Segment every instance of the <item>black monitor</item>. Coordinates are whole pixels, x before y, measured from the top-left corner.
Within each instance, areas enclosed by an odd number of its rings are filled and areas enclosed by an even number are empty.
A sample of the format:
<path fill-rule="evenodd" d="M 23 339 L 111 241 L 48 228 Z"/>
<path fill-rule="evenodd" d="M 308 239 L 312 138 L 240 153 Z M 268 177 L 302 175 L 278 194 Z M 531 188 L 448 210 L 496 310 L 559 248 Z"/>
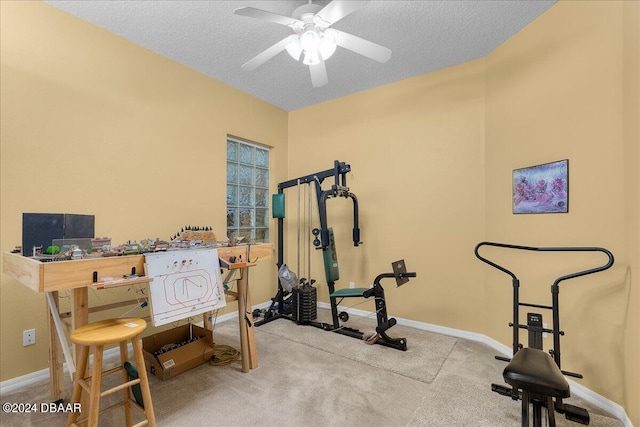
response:
<path fill-rule="evenodd" d="M 95 219 L 94 215 L 63 214 L 55 213 L 23 213 L 22 234 L 22 251 L 24 256 L 33 256 L 33 246 L 42 247 L 42 251 L 46 251 L 47 246 L 53 245 L 53 239 L 93 238 L 95 231 Z"/>

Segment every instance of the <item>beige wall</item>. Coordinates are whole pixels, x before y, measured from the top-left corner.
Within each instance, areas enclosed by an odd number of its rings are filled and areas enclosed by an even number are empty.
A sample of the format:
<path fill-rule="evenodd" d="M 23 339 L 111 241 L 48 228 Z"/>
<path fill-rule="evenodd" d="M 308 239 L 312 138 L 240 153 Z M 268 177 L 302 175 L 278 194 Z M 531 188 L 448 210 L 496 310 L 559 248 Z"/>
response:
<path fill-rule="evenodd" d="M 167 239 L 185 225 L 211 226 L 224 239 L 226 225 L 226 159 L 226 135 L 231 134 L 271 146 L 272 182 L 286 180 L 287 132 L 287 113 L 40 2 L 1 1 L 1 142 L 1 251 L 8 251 L 21 242 L 22 212 L 49 212 L 94 214 L 96 218 L 96 235 L 112 237 L 114 242 L 158 237 Z M 47 364 L 46 316 L 44 296 L 35 293 L 2 274 L 1 291 L 1 381 L 45 368 Z M 255 302 L 265 302 L 273 295 L 276 284 L 275 266 L 271 261 L 257 266 L 250 282 Z M 133 297 L 132 292 L 111 290 L 89 293 L 92 304 Z M 36 328 L 37 345 L 22 348 L 22 330 Z M 123 309 L 102 315 L 122 314 Z"/>
<path fill-rule="evenodd" d="M 330 168 L 335 158 L 350 163 L 354 172 L 349 185 L 361 204 L 362 248 L 351 247 L 350 203 L 329 202 L 329 220 L 336 230 L 341 272 L 340 288 L 352 281 L 365 286 L 394 259 L 405 258 L 410 268 L 418 271 L 418 278 L 402 288 L 387 287 L 389 311 L 395 316 L 482 333 L 511 346 L 511 280 L 474 259 L 472 247 L 482 239 L 534 246 L 603 246 L 614 252 L 617 264 L 610 271 L 561 284 L 562 327 L 567 333 L 562 342 L 563 368 L 586 375 L 581 384 L 623 406 L 637 425 L 640 378 L 638 367 L 640 302 L 633 272 L 638 270 L 638 200 L 640 196 L 638 174 L 638 2 L 560 2 L 485 58 L 289 113 L 290 177 Z M 511 175 L 513 169 L 569 158 L 570 182 L 569 214 L 517 215 L 511 214 Z M 522 281 L 522 299 L 549 305 L 549 285 L 558 276 L 606 262 L 603 256 L 539 255 L 485 251 L 514 270 Z M 289 258 L 295 259 L 295 228 L 289 232 Z M 318 254 L 314 276 L 323 278 Z M 320 286 L 320 296 L 327 301 L 327 291 Z"/>
<path fill-rule="evenodd" d="M 619 2 L 560 2 L 487 57 L 486 150 L 487 166 L 487 239 L 535 245 L 569 245 L 602 246 L 611 250 L 616 258 L 616 266 L 607 272 L 567 282 L 560 286 L 562 327 L 567 333 L 562 342 L 563 369 L 585 374 L 581 384 L 623 406 L 636 424 L 640 421 L 639 403 L 640 399 L 640 375 L 638 368 L 639 334 L 638 311 L 640 304 L 637 288 L 638 254 L 638 139 L 638 24 L 638 5 Z M 509 211 L 509 177 L 512 169 L 565 158 L 569 159 L 569 213 L 565 215 L 512 215 Z M 522 262 L 523 291 L 534 299 L 548 293 L 549 280 L 580 266 L 579 258 L 597 265 L 603 258 L 560 256 L 528 256 L 540 263 Z M 508 330 L 495 328 L 506 313 L 501 307 L 488 312 L 487 334 L 507 343 Z M 492 274 L 486 284 L 488 296 L 496 292 L 494 284 L 498 277 Z M 537 288 L 526 292 L 528 283 Z"/>
<path fill-rule="evenodd" d="M 640 351 L 640 294 L 638 274 L 640 270 L 640 2 L 625 2 L 623 9 L 623 128 L 625 204 L 625 241 L 628 263 L 625 279 L 626 286 L 629 292 L 624 323 L 617 328 L 624 331 L 623 340 L 624 346 L 621 352 L 624 354 L 623 361 L 620 365 L 623 377 L 623 399 L 630 417 L 636 425 L 640 425 L 640 389 L 640 358 L 636 356 Z"/>
<path fill-rule="evenodd" d="M 472 248 L 482 239 L 533 245 L 597 245 L 612 249 L 617 265 L 610 271 L 562 285 L 563 367 L 586 375 L 580 383 L 624 407 L 634 424 L 640 424 L 640 374 L 638 367 L 640 293 L 636 290 L 639 266 L 639 207 L 638 2 L 560 2 L 485 58 L 295 111 L 288 114 L 41 4 L 2 2 L 2 251 L 20 242 L 20 221 L 22 211 L 96 213 L 98 233 L 121 239 L 172 231 L 187 221 L 209 223 L 217 230 L 224 230 L 224 187 L 207 184 L 224 180 L 224 137 L 228 132 L 273 146 L 273 183 L 331 168 L 335 159 L 352 164 L 348 183 L 359 201 L 363 246 L 351 246 L 351 201 L 341 199 L 328 201 L 329 222 L 336 232 L 342 287 L 352 281 L 366 287 L 378 273 L 389 270 L 391 261 L 402 258 L 419 276 L 403 288 L 386 286 L 389 312 L 394 316 L 481 333 L 510 346 L 510 282 L 475 259 Z M 46 343 L 24 349 L 19 346 L 21 330 L 34 326 L 45 332 L 43 299 L 2 276 L 2 380 L 46 367 Z M 570 213 L 552 215 L 511 215 L 511 173 L 513 169 L 566 158 L 570 161 Z M 602 258 L 550 257 L 533 258 L 497 253 L 520 274 L 526 299 L 546 299 L 551 279 Z M 157 174 L 152 181 L 126 178 L 131 171 L 176 165 L 190 165 L 190 174 Z M 287 262 L 295 265 L 295 190 L 288 192 Z M 257 276 L 265 285 L 254 291 L 254 303 L 268 301 L 275 288 L 273 266 L 262 266 Z M 107 171 L 86 181 L 55 175 L 58 185 L 45 187 L 52 167 L 89 177 L 97 164 Z M 138 207 L 161 206 L 164 215 L 147 216 L 121 207 L 130 198 Z M 323 284 L 320 252 L 312 250 L 313 277 Z M 166 194 L 192 191 L 193 197 L 181 197 L 177 208 Z M 318 286 L 320 299 L 327 302 L 326 287 Z M 198 156 L 184 155 L 189 148 L 198 151 Z"/>
<path fill-rule="evenodd" d="M 418 272 L 419 278 L 402 288 L 386 287 L 389 312 L 396 316 L 435 323 L 466 330 L 481 331 L 482 311 L 468 309 L 484 298 L 482 284 L 476 277 L 481 274 L 481 266 L 474 262 L 473 247 L 484 236 L 484 59 L 406 80 L 290 113 L 289 136 L 290 176 L 294 177 L 331 168 L 334 160 L 346 161 L 353 167 L 347 182 L 359 200 L 362 247 L 353 247 L 351 240 L 352 221 L 351 202 L 345 199 L 332 199 L 327 204 L 328 220 L 336 234 L 341 279 L 336 287 L 346 287 L 351 280 L 358 286 L 368 287 L 377 274 L 391 271 L 391 262 L 404 257 L 408 268 Z M 314 259 L 317 272 L 314 276 L 324 280 L 319 252 Z M 295 245 L 289 244 L 289 256 L 295 260 Z M 318 291 L 321 297 L 328 298 L 326 288 L 321 286 Z M 372 310 L 362 304 L 361 309 Z"/>

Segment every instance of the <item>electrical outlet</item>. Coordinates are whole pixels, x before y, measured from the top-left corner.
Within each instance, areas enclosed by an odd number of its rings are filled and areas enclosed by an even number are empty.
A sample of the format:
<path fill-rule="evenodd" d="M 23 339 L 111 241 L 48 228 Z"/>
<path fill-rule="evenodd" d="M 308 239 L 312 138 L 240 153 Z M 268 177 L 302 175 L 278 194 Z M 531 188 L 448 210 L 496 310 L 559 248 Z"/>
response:
<path fill-rule="evenodd" d="M 355 283 L 353 282 L 349 282 L 349 288 L 355 288 Z"/>
<path fill-rule="evenodd" d="M 24 330 L 23 333 L 23 346 L 25 346 L 34 345 L 36 341 L 36 333 L 35 329 L 30 329 L 28 330 Z"/>

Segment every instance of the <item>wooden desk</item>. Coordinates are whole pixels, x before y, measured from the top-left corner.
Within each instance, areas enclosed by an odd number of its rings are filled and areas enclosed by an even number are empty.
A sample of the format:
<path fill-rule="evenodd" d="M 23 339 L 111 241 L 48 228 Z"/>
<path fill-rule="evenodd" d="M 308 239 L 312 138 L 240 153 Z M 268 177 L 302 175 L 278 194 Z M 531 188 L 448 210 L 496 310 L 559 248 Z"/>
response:
<path fill-rule="evenodd" d="M 59 306 L 59 291 L 70 290 L 72 309 L 70 314 L 72 331 L 88 322 L 89 312 L 88 287 L 101 287 L 101 278 L 108 277 L 120 278 L 133 272 L 144 273 L 144 255 L 136 255 L 50 262 L 42 262 L 17 254 L 5 252 L 3 258 L 3 272 L 36 292 L 46 293 L 48 309 L 50 387 L 51 401 L 62 401 L 64 394 L 63 365 L 63 354 L 72 375 L 75 370 L 73 359 L 69 352 L 60 317 Z M 230 269 L 239 270 L 241 275 L 237 283 L 238 312 L 241 338 L 242 372 L 257 368 L 257 353 L 255 345 L 248 280 L 249 268 L 256 264 L 249 262 L 230 263 Z M 245 261 L 251 259 L 271 259 L 273 249 L 272 245 L 248 245 L 218 248 L 218 255 L 228 260 L 232 255 Z M 134 279 L 118 280 L 117 285 L 124 286 L 150 282 L 151 278 L 139 277 Z M 94 271 L 98 276 L 98 281 L 94 282 Z"/>

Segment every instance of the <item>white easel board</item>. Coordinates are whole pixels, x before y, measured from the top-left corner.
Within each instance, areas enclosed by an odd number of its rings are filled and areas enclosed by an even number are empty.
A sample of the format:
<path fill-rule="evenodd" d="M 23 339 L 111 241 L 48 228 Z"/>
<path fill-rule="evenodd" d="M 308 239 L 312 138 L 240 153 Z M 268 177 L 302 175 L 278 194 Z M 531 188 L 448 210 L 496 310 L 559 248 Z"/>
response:
<path fill-rule="evenodd" d="M 152 319 L 154 326 L 162 325 L 226 306 L 224 290 L 220 274 L 220 267 L 217 249 L 191 249 L 145 254 L 145 269 L 147 276 L 153 279 L 149 286 Z"/>

